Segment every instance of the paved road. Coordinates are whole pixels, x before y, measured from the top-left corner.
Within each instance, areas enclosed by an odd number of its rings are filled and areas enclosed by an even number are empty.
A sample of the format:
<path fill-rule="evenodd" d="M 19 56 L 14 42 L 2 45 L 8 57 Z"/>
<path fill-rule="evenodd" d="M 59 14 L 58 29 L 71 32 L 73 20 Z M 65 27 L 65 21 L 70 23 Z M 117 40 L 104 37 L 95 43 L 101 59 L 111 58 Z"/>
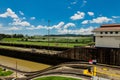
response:
<path fill-rule="evenodd" d="M 71 63 L 66 63 L 62 64 L 52 67 L 48 68 L 44 70 L 32 72 L 27 72 L 18 70 L 8 67 L 1 65 L 2 66 L 15 71 L 25 74 L 27 76 L 27 80 L 31 80 L 30 79 L 42 76 L 54 75 L 58 74 L 56 75 L 64 75 L 62 74 L 69 76 L 67 75 L 74 77 L 81 77 L 86 79 L 90 79 L 91 77 L 92 76 L 83 75 L 83 69 L 84 71 L 86 67 L 91 67 L 96 66 L 97 68 L 97 72 L 98 76 L 112 79 L 116 80 L 120 80 L 120 67 L 105 65 L 99 64 L 95 65 L 91 65 L 87 63 L 79 62 L 69 62 Z"/>

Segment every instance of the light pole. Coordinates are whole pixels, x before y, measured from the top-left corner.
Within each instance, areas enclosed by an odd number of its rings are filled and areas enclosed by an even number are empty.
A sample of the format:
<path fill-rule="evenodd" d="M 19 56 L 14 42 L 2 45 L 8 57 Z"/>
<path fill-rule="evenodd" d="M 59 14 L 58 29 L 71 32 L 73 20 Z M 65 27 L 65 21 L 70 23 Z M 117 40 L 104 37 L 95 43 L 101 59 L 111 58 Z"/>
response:
<path fill-rule="evenodd" d="M 69 28 L 68 26 L 67 37 L 67 46 L 68 48 L 69 40 Z"/>
<path fill-rule="evenodd" d="M 48 20 L 48 37 L 47 35 L 48 39 L 48 55 L 49 53 L 49 40 L 50 28 L 49 30 L 50 24 L 50 20 Z"/>
<path fill-rule="evenodd" d="M 17 59 L 16 61 L 16 79 L 17 77 Z"/>

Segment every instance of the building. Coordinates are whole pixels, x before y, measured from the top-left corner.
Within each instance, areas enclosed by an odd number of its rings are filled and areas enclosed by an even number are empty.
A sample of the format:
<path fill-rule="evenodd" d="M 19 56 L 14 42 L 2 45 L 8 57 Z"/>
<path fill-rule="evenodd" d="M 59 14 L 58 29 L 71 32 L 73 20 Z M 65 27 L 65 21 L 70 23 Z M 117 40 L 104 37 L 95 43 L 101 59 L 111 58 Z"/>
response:
<path fill-rule="evenodd" d="M 120 24 L 111 24 L 107 25 L 103 25 L 99 28 L 98 28 L 93 31 L 95 34 L 95 46 L 97 47 L 101 47 L 114 48 L 120 48 Z"/>

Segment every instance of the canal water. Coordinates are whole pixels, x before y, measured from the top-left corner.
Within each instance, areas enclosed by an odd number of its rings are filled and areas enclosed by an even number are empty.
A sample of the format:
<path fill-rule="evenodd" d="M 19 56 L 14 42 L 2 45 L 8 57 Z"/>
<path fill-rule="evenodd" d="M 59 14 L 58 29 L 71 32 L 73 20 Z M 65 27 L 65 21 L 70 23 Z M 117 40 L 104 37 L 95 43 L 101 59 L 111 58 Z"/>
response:
<path fill-rule="evenodd" d="M 4 65 L 9 67 L 16 68 L 16 63 L 17 65 L 17 69 L 24 71 L 28 71 L 28 72 L 32 71 L 36 71 L 45 69 L 51 66 L 52 65 L 49 65 L 41 63 L 34 62 L 20 59 L 10 57 L 2 56 L 0 54 L 0 64 Z"/>

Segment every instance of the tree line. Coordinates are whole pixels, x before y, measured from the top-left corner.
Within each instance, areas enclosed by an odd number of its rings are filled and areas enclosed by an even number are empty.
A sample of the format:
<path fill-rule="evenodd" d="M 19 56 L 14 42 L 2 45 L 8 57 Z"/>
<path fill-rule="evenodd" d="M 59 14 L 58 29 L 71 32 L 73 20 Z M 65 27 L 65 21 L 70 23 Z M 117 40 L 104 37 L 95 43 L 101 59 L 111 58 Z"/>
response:
<path fill-rule="evenodd" d="M 0 34 L 0 39 L 7 38 L 23 38 L 25 36 L 22 34 Z"/>

